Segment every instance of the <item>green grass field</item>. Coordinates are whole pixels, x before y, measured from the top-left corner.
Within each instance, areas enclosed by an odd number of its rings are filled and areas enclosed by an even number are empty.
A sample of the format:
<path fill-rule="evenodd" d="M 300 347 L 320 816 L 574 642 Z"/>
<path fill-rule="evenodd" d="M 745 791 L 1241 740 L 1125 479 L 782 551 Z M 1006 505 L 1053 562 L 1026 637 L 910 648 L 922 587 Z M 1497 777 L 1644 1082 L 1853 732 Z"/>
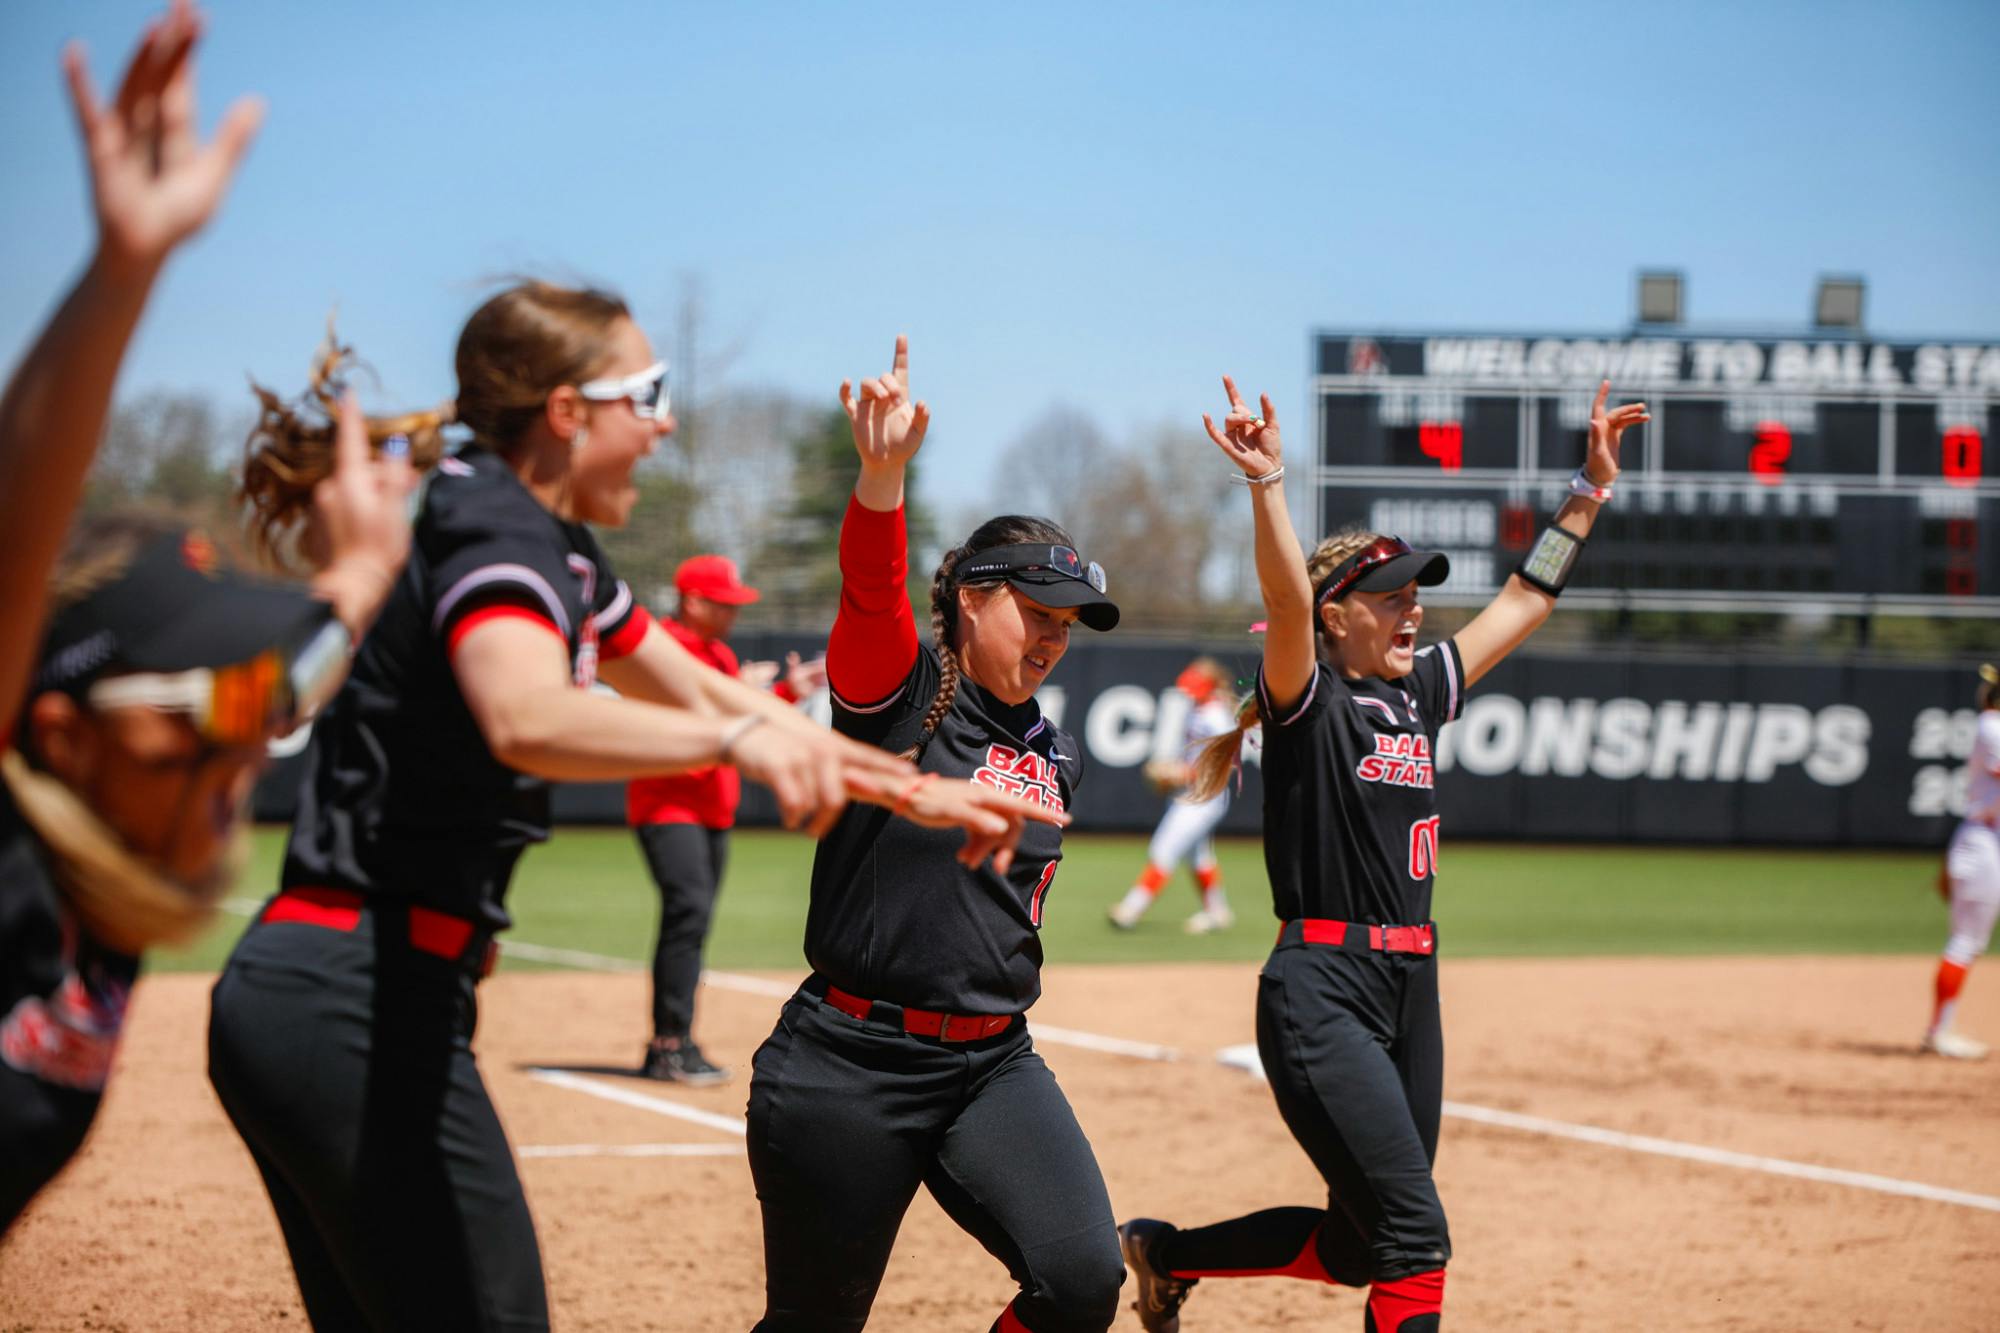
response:
<path fill-rule="evenodd" d="M 1435 906 L 1443 949 L 1453 957 L 1665 954 L 1928 953 L 1943 944 L 1946 912 L 1932 888 L 1937 852 L 1787 851 L 1456 843 L 1447 845 Z M 1261 959 L 1275 931 L 1258 842 L 1232 839 L 1221 846 L 1224 877 L 1240 920 L 1229 932 L 1192 939 L 1179 926 L 1197 902 L 1184 872 L 1167 888 L 1149 918 L 1130 935 L 1112 930 L 1103 915 L 1143 862 L 1142 837 L 1072 836 L 1048 902 L 1045 942 L 1050 963 Z M 508 900 L 521 941 L 639 961 L 649 958 L 657 903 L 633 838 L 622 829 L 566 828 L 526 857 Z M 763 830 L 737 833 L 707 960 L 717 968 L 802 967 L 801 940 L 812 845 L 802 838 Z M 192 948 L 154 954 L 154 969 L 211 970 L 219 966 L 246 920 L 235 912 Z M 238 899 L 262 899 L 272 888 L 284 831 L 260 828 Z"/>

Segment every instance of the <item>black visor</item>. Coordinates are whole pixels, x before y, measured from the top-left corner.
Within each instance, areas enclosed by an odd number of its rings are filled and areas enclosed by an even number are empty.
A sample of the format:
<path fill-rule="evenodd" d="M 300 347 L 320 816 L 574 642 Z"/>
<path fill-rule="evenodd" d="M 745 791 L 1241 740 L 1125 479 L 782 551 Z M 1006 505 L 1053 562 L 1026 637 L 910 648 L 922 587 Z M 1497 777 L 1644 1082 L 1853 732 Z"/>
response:
<path fill-rule="evenodd" d="M 1043 543 L 1026 543 L 990 548 L 969 555 L 954 568 L 953 580 L 960 585 L 1005 581 L 1038 603 L 1054 608 L 1079 608 L 1079 620 L 1088 627 L 1099 632 L 1115 629 L 1120 617 L 1119 609 L 1105 594 L 1107 582 L 1103 569 L 1096 562 L 1084 563 L 1073 547 Z"/>
<path fill-rule="evenodd" d="M 1315 604 L 1341 599 L 1356 589 L 1373 592 L 1398 588 L 1414 580 L 1422 586 L 1434 586 L 1448 578 L 1449 560 L 1443 553 L 1417 551 L 1401 538 L 1383 535 L 1337 565 L 1328 575 L 1317 592 Z"/>
<path fill-rule="evenodd" d="M 302 588 L 247 578 L 217 566 L 212 547 L 200 532 L 174 532 L 141 547 L 126 574 L 56 613 L 45 631 L 34 689 L 78 693 L 106 673 L 132 671 L 170 672 L 245 664 L 271 648 L 297 648 L 325 619 L 328 607 Z"/>

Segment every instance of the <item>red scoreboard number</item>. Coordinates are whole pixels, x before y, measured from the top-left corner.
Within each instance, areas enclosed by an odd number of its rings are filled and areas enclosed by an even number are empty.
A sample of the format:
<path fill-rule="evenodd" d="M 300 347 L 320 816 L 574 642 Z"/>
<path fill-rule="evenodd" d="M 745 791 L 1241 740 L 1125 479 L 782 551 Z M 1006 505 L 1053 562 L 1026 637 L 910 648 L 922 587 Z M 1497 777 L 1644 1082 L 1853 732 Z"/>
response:
<path fill-rule="evenodd" d="M 1458 422 L 1424 422 L 1419 425 L 1418 446 L 1422 454 L 1437 461 L 1442 471 L 1455 473 L 1461 469 L 1463 461 L 1463 425 Z"/>
<path fill-rule="evenodd" d="M 1943 434 L 1941 448 L 1941 473 L 1948 481 L 1957 485 L 1972 485 L 1983 478 L 1983 441 L 1980 432 L 1972 426 L 1957 426 L 1946 429 Z"/>
<path fill-rule="evenodd" d="M 1785 477 L 1792 450 L 1793 439 L 1790 429 L 1781 422 L 1768 420 L 1757 423 L 1748 457 L 1748 470 L 1766 485 L 1775 485 Z"/>

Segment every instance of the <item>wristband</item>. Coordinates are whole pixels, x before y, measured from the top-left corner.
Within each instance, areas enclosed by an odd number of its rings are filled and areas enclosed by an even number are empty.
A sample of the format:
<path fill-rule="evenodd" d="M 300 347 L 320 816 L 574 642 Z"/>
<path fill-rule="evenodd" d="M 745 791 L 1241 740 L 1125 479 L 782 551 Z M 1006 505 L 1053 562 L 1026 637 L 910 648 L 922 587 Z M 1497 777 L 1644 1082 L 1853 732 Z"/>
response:
<path fill-rule="evenodd" d="M 1272 485 L 1283 477 L 1285 469 L 1282 464 L 1272 471 L 1254 476 L 1246 474 L 1232 474 L 1229 479 L 1232 483 L 1250 486 Z"/>
<path fill-rule="evenodd" d="M 902 815 L 909 803 L 922 788 L 936 778 L 937 774 L 926 772 L 918 775 L 897 798 L 890 811 L 891 817 L 898 817 Z"/>
<path fill-rule="evenodd" d="M 1528 552 L 1515 572 L 1526 582 L 1552 597 L 1559 597 L 1585 544 L 1585 540 L 1554 525 L 1543 530 L 1534 547 Z"/>
<path fill-rule="evenodd" d="M 345 679 L 349 663 L 354 653 L 354 642 L 351 632 L 330 610 L 327 619 L 291 660 L 287 674 L 293 718 L 300 722 L 310 720 L 332 699 Z"/>
<path fill-rule="evenodd" d="M 1611 485 L 1599 486 L 1589 478 L 1584 468 L 1579 467 L 1569 480 L 1569 490 L 1572 496 L 1605 504 L 1611 500 L 1613 492 Z"/>
<path fill-rule="evenodd" d="M 718 754 L 718 763 L 728 763 L 732 748 L 748 733 L 764 723 L 768 719 L 761 713 L 754 713 L 741 718 L 726 729 L 721 735 Z"/>

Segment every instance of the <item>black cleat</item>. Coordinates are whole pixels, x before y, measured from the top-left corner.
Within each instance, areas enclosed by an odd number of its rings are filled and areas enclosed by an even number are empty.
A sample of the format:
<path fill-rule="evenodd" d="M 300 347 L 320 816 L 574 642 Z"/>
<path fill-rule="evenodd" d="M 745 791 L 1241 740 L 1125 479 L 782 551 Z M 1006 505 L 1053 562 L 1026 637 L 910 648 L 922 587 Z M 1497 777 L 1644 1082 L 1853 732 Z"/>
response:
<path fill-rule="evenodd" d="M 655 1040 L 647 1049 L 641 1072 L 647 1078 L 693 1086 L 708 1086 L 726 1082 L 730 1077 L 730 1070 L 712 1064 L 691 1039 L 681 1038 L 668 1045 Z"/>
<path fill-rule="evenodd" d="M 1178 1333 L 1180 1308 L 1198 1279 L 1182 1279 L 1166 1275 L 1154 1265 L 1152 1257 L 1159 1245 L 1174 1229 L 1170 1224 L 1153 1219 L 1135 1218 L 1118 1227 L 1122 1254 L 1136 1277 L 1137 1295 L 1133 1305 L 1143 1329 L 1150 1333 Z"/>

